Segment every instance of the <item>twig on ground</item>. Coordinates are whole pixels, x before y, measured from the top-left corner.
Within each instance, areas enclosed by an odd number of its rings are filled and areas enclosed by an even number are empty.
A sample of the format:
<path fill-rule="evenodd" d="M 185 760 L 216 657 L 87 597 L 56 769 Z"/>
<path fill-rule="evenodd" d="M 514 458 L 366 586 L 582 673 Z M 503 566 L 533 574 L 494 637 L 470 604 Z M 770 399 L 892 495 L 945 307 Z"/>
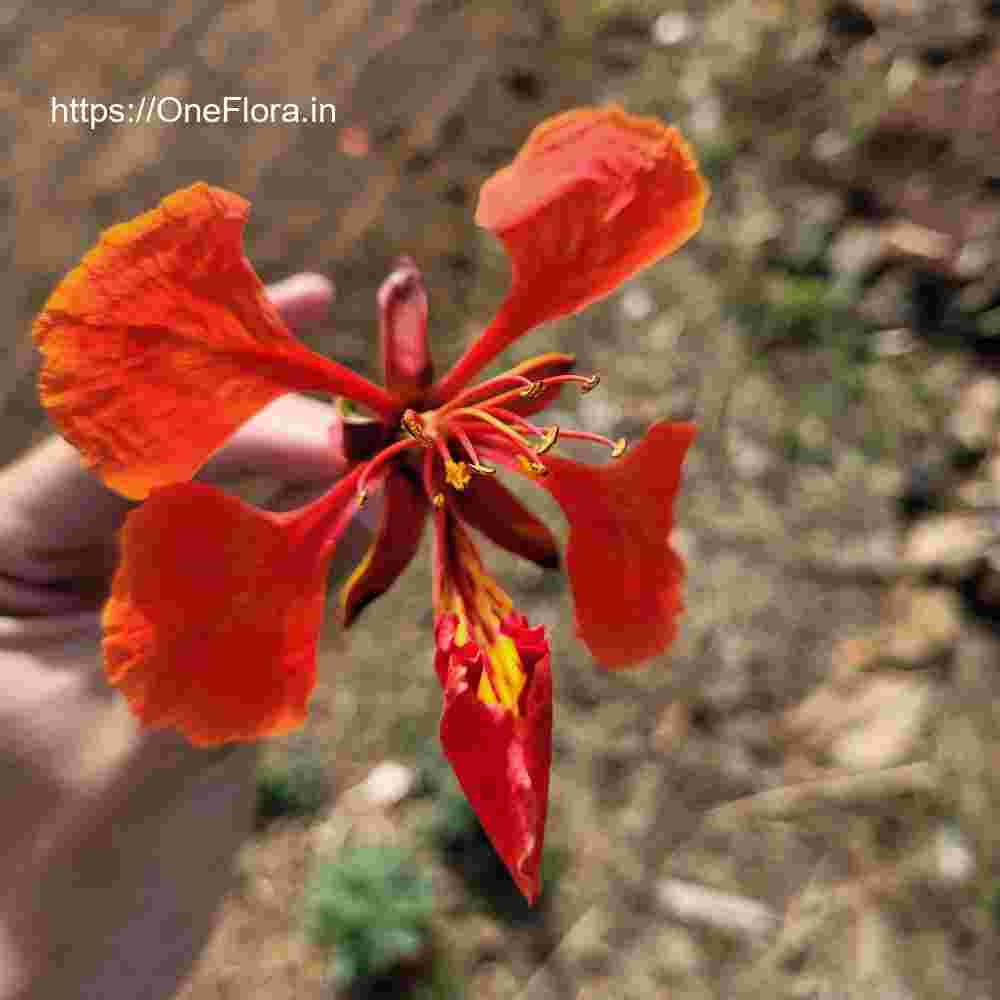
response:
<path fill-rule="evenodd" d="M 785 820 L 831 808 L 838 810 L 880 806 L 888 799 L 908 795 L 933 795 L 939 788 L 937 769 L 930 762 L 919 762 L 892 768 L 843 775 L 779 787 L 727 803 L 708 812 L 704 821 L 714 828 L 725 828 L 751 820 Z"/>

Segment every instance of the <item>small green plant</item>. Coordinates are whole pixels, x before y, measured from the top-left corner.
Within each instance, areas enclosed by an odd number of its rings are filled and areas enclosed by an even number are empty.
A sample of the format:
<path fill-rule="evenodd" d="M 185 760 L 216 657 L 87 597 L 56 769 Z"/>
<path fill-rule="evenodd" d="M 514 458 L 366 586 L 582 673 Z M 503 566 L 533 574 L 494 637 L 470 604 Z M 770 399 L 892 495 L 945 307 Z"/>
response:
<path fill-rule="evenodd" d="M 823 275 L 804 273 L 780 272 L 772 275 L 761 300 L 753 304 L 744 316 L 751 321 L 750 329 L 753 334 L 768 345 L 833 348 L 863 355 L 867 347 L 863 328 L 853 314 L 853 306 L 857 293 L 852 287 L 836 284 Z"/>
<path fill-rule="evenodd" d="M 434 967 L 430 961 L 431 925 L 433 902 L 430 880 L 420 875 L 413 855 L 390 846 L 364 846 L 344 851 L 337 859 L 322 864 L 307 890 L 305 900 L 305 928 L 311 940 L 323 949 L 335 949 L 335 982 L 339 989 L 352 989 L 358 996 L 385 995 L 386 983 L 394 982 L 392 996 L 412 995 Z"/>
<path fill-rule="evenodd" d="M 297 748 L 289 751 L 284 757 L 262 763 L 258 770 L 256 782 L 256 820 L 259 828 L 279 817 L 312 815 L 319 811 L 325 797 L 324 773 L 322 764 L 314 750 L 310 748 Z"/>
<path fill-rule="evenodd" d="M 995 928 L 1000 932 L 1000 880 L 992 880 L 982 891 L 978 901 L 979 905 L 990 917 Z"/>

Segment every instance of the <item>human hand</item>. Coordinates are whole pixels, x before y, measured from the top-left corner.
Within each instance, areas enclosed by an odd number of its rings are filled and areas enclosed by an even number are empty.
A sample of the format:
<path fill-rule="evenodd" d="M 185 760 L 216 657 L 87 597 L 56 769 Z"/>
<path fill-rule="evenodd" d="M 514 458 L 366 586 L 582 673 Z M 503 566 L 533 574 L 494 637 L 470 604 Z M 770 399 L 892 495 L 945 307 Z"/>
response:
<path fill-rule="evenodd" d="M 0 1000 L 10 997 L 167 997 L 173 993 L 207 937 L 213 912 L 228 884 L 232 858 L 252 824 L 254 748 L 244 746 L 215 751 L 195 750 L 171 732 L 141 732 L 119 697 L 104 683 L 99 646 L 99 609 L 116 562 L 116 535 L 131 504 L 109 491 L 84 469 L 75 450 L 59 438 L 48 439 L 0 474 L 0 788 L 12 808 L 0 831 Z M 341 470 L 328 441 L 331 407 L 299 395 L 278 399 L 241 428 L 198 477 L 226 485 L 248 470 L 267 476 L 279 490 L 329 483 Z M 270 295 L 292 328 L 324 314 L 333 295 L 328 281 L 316 275 L 298 275 L 271 288 Z"/>

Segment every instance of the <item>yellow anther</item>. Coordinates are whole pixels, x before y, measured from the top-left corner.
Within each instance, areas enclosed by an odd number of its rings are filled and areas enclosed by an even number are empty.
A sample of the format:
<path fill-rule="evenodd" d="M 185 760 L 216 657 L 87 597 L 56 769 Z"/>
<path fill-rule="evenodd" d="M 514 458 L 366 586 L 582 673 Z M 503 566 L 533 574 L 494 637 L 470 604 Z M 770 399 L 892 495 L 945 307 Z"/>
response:
<path fill-rule="evenodd" d="M 443 493 L 439 492 L 433 495 L 432 500 L 433 506 L 438 509 L 444 507 L 445 503 L 445 497 Z"/>
<path fill-rule="evenodd" d="M 403 414 L 401 420 L 401 425 L 404 431 L 417 441 L 426 442 L 427 436 L 424 430 L 423 422 L 418 414 L 411 409 L 407 409 Z"/>
<path fill-rule="evenodd" d="M 549 471 L 547 467 L 541 463 L 530 459 L 522 453 L 516 456 L 519 463 L 524 470 L 530 474 L 538 476 L 545 476 Z"/>
<path fill-rule="evenodd" d="M 464 490 L 471 478 L 471 476 L 468 465 L 462 461 L 456 462 L 447 458 L 445 462 L 445 474 L 446 482 L 457 490 Z"/>
<path fill-rule="evenodd" d="M 585 378 L 587 379 L 580 384 L 580 391 L 583 393 L 588 393 L 597 388 L 601 381 L 600 376 L 596 374 L 593 374 Z"/>
<path fill-rule="evenodd" d="M 536 453 L 540 455 L 544 454 L 552 448 L 556 443 L 559 437 L 560 429 L 558 425 L 553 425 L 544 431 L 540 445 L 535 446 Z"/>
<path fill-rule="evenodd" d="M 544 382 L 539 381 L 534 381 L 520 391 L 520 397 L 528 399 L 536 399 L 541 395 L 545 388 Z"/>
<path fill-rule="evenodd" d="M 357 493 L 357 506 L 360 511 L 367 503 L 368 499 L 368 494 L 367 490 L 363 489 Z"/>
<path fill-rule="evenodd" d="M 479 474 L 490 475 L 494 475 L 497 470 L 493 467 L 481 464 L 481 463 L 474 462 L 469 464 L 469 469 Z"/>
<path fill-rule="evenodd" d="M 627 442 L 626 438 L 622 437 L 617 439 L 611 452 L 612 458 L 617 458 L 624 454 L 627 448 Z"/>

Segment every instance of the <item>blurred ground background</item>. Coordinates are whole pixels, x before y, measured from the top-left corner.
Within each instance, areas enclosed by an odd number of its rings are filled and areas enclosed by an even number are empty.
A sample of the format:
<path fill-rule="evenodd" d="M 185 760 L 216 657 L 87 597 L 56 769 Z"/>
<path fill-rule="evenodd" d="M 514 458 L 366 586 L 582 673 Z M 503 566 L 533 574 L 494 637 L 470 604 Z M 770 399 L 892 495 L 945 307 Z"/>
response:
<path fill-rule="evenodd" d="M 302 893 L 320 862 L 348 845 L 387 843 L 415 850 L 435 889 L 433 932 L 443 974 L 426 995 L 494 998 L 591 997 L 985 998 L 1000 995 L 996 937 L 1000 918 L 1000 645 L 1000 519 L 1000 4 L 986 0 L 694 0 L 486 3 L 439 0 L 350 0 L 49 4 L 7 0 L 0 7 L 0 209 L 5 213 L 0 290 L 14 315 L 0 349 L 0 458 L 7 461 L 45 430 L 36 398 L 29 321 L 55 283 L 106 228 L 197 178 L 234 189 L 254 202 L 247 252 L 266 281 L 303 268 L 325 272 L 339 288 L 331 322 L 307 336 L 312 347 L 373 374 L 376 287 L 400 253 L 415 257 L 428 280 L 434 345 L 442 367 L 487 320 L 506 288 L 504 257 L 471 223 L 477 188 L 550 112 L 610 99 L 682 126 L 715 190 L 700 237 L 586 315 L 532 336 L 512 357 L 560 348 L 605 377 L 599 393 L 563 400 L 555 420 L 634 439 L 654 417 L 695 417 L 701 427 L 678 513 L 677 543 L 689 558 L 688 612 L 672 655 L 640 671 L 604 677 L 573 637 L 570 598 L 560 578 L 487 553 L 520 609 L 552 631 L 557 708 L 549 837 L 560 871 L 533 921 L 483 905 L 424 830 L 447 807 L 434 756 L 440 694 L 431 664 L 430 580 L 425 558 L 344 637 L 331 627 L 312 719 L 305 733 L 268 749 L 269 767 L 286 777 L 305 761 L 321 778 L 309 816 L 269 821 L 243 854 L 239 884 L 184 998 L 331 996 L 329 957 L 302 933 Z M 52 125 L 51 97 L 131 102 L 152 94 L 205 103 L 233 93 L 257 101 L 334 101 L 337 125 Z M 406 765 L 425 794 L 344 794 L 388 758 Z"/>

